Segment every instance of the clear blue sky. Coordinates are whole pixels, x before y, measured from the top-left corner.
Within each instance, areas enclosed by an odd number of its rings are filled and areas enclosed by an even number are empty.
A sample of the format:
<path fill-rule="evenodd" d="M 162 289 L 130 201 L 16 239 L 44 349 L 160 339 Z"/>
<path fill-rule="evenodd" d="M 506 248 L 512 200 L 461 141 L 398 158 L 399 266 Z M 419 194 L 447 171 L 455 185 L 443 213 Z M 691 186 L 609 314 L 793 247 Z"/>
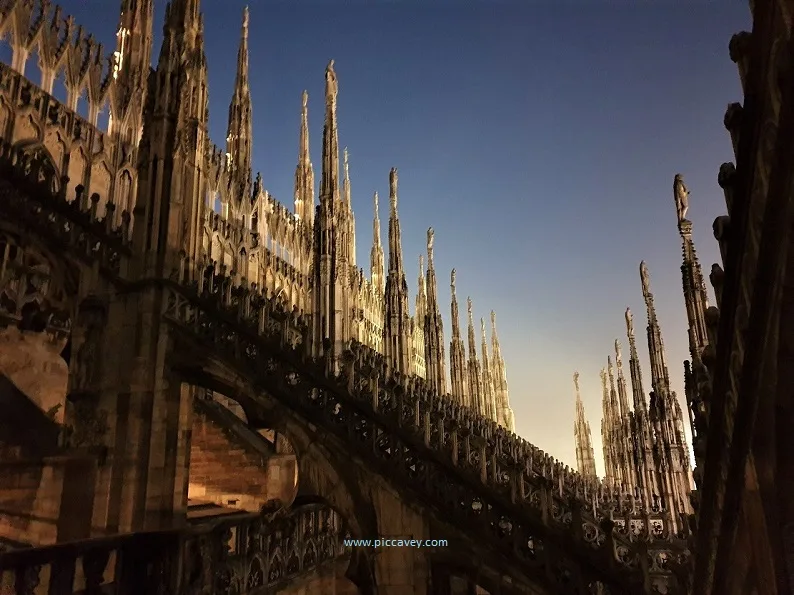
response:
<path fill-rule="evenodd" d="M 573 465 L 573 371 L 580 370 L 583 395 L 600 463 L 600 371 L 616 337 L 626 343 L 623 313 L 627 305 L 634 310 L 647 391 L 651 388 L 638 261 L 647 260 L 666 347 L 672 382 L 683 403 L 682 362 L 688 354 L 672 187 L 673 174 L 682 173 L 691 192 L 690 217 L 705 274 L 718 257 L 710 226 L 725 206 L 716 178 L 719 165 L 733 156 L 722 120 L 727 104 L 741 99 L 738 73 L 727 52 L 731 34 L 750 27 L 749 8 L 742 0 L 631 2 L 361 2 L 270 2 L 251 2 L 251 73 L 254 110 L 254 164 L 272 195 L 291 206 L 302 89 L 309 90 L 312 158 L 320 178 L 324 68 L 334 57 L 339 83 L 340 144 L 349 147 L 359 262 L 369 267 L 373 190 L 387 195 L 389 168 L 398 167 L 403 244 L 413 305 L 419 256 L 424 251 L 427 226 L 436 228 L 435 249 L 447 343 L 450 330 L 448 272 L 457 267 L 459 297 L 473 297 L 476 318 L 496 311 L 519 435 Z M 243 5 L 241 0 L 202 1 L 210 85 L 210 132 L 216 144 L 224 140 Z M 111 0 L 63 1 L 64 10 L 112 49 L 119 3 Z M 157 21 L 154 60 L 158 55 L 165 1 L 155 0 Z"/>

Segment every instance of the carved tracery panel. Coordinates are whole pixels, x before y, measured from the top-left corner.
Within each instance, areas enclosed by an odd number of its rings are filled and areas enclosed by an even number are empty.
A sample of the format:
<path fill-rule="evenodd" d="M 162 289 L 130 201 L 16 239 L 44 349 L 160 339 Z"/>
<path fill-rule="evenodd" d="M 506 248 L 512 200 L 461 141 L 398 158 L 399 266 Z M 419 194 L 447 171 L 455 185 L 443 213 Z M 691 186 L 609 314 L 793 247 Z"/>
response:
<path fill-rule="evenodd" d="M 71 306 L 69 302 L 67 290 L 64 286 L 65 271 L 59 271 L 52 261 L 47 255 L 22 241 L 20 237 L 9 232 L 0 232 L 0 323 L 4 326 L 17 325 L 29 330 L 47 331 L 58 339 L 64 338 L 69 335 Z"/>

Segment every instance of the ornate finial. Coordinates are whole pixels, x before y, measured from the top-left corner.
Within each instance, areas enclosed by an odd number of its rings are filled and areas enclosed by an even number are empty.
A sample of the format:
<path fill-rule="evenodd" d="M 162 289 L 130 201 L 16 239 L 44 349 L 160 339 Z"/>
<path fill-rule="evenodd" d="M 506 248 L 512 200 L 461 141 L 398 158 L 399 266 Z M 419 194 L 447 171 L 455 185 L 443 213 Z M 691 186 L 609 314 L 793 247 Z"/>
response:
<path fill-rule="evenodd" d="M 579 380 L 580 375 L 578 371 L 575 371 L 573 375 L 573 380 L 577 397 L 578 399 L 580 393 Z"/>
<path fill-rule="evenodd" d="M 249 9 L 247 5 L 245 5 L 243 13 L 243 26 L 242 24 L 243 32 L 243 38 L 248 39 L 249 19 Z"/>
<path fill-rule="evenodd" d="M 304 111 L 307 110 L 308 104 L 308 93 L 305 89 L 302 94 L 302 108 Z"/>
<path fill-rule="evenodd" d="M 640 266 L 640 273 L 642 285 L 643 295 L 647 297 L 650 294 L 649 277 L 648 267 L 644 261 L 641 261 Z"/>
<path fill-rule="evenodd" d="M 679 225 L 686 221 L 686 216 L 689 204 L 689 195 L 690 193 L 683 181 L 683 178 L 681 174 L 676 174 L 674 178 L 673 189 L 674 197 Z"/>

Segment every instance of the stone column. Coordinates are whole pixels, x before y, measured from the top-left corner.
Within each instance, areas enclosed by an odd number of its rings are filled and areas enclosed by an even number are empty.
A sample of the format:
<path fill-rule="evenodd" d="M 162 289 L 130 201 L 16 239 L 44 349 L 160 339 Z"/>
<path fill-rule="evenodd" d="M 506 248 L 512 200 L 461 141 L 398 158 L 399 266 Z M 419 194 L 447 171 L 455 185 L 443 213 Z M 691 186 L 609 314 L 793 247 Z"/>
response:
<path fill-rule="evenodd" d="M 92 529 L 97 534 L 153 530 L 182 525 L 186 516 L 190 429 L 192 424 L 192 390 L 171 373 L 165 359 L 172 345 L 168 329 L 160 319 L 165 297 L 163 290 L 152 288 L 133 295 L 107 297 L 101 307 L 99 300 L 90 300 L 78 316 L 70 373 L 70 389 L 71 413 L 75 429 L 71 437 L 100 454 L 100 466 L 95 487 Z M 93 364 L 101 360 L 101 368 Z"/>

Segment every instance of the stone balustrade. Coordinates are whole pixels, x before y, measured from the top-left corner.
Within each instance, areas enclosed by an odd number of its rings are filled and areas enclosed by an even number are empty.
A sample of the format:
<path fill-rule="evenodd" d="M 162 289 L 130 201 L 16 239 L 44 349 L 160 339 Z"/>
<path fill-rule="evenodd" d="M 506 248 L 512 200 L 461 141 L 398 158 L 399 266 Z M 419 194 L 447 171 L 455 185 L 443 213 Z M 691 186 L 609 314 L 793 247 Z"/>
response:
<path fill-rule="evenodd" d="M 293 510 L 272 513 L 246 514 L 190 525 L 186 529 L 113 536 L 36 548 L 21 548 L 0 553 L 0 593 L 12 595 L 29 595 L 34 592 L 64 595 L 75 593 L 167 593 L 177 595 L 202 592 L 246 594 L 260 592 L 264 586 L 269 593 L 299 576 L 310 576 L 324 567 L 346 557 L 349 553 L 343 545 L 344 529 L 338 515 L 324 505 L 310 504 Z"/>

